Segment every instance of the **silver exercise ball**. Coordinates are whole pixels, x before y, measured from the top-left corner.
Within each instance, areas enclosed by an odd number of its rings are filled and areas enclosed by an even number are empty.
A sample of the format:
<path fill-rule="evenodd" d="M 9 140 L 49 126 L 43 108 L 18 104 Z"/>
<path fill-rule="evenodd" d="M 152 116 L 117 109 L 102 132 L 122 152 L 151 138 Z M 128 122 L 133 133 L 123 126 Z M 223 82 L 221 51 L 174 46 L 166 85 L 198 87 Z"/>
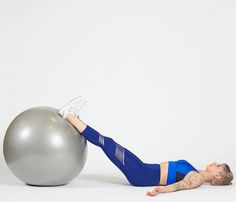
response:
<path fill-rule="evenodd" d="M 87 156 L 87 141 L 71 124 L 57 113 L 57 109 L 49 107 L 35 107 L 37 108 L 32 108 L 25 111 L 20 114 L 12 121 L 7 130 L 4 138 L 3 149 L 5 161 L 12 172 L 15 176 L 29 185 L 44 186 L 54 186 L 66 184 L 78 175 L 84 166 Z"/>

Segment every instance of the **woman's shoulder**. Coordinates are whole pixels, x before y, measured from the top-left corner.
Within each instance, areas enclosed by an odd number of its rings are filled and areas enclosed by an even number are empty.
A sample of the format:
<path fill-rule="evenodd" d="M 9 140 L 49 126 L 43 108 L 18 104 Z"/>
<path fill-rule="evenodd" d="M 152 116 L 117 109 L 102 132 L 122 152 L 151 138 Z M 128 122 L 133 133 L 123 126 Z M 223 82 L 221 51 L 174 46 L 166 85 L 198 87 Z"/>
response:
<path fill-rule="evenodd" d="M 200 172 L 195 171 L 191 171 L 187 174 L 186 175 L 184 178 L 185 180 L 185 178 L 189 179 L 192 178 L 196 179 L 203 180 L 203 178 L 202 174 L 198 173 Z"/>
<path fill-rule="evenodd" d="M 185 176 L 183 180 L 189 184 L 190 188 L 196 187 L 201 185 L 201 183 L 202 185 L 204 181 L 203 176 L 199 173 L 195 171 L 192 171 L 190 172 Z"/>

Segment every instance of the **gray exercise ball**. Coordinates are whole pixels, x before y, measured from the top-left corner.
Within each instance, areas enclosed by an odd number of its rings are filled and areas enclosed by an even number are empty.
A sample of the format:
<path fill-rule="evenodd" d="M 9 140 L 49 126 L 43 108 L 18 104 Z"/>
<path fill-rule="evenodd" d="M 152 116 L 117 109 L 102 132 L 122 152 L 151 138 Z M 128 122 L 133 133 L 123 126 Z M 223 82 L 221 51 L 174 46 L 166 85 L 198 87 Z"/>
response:
<path fill-rule="evenodd" d="M 57 109 L 49 107 L 36 107 L 27 110 L 21 113 L 12 121 L 7 130 L 4 138 L 3 149 L 5 161 L 12 172 L 15 176 L 24 182 L 29 185 L 44 186 L 56 186 L 66 184 L 78 175 L 84 166 L 87 156 L 87 142 L 85 138 L 79 134 L 75 127 L 57 113 Z"/>

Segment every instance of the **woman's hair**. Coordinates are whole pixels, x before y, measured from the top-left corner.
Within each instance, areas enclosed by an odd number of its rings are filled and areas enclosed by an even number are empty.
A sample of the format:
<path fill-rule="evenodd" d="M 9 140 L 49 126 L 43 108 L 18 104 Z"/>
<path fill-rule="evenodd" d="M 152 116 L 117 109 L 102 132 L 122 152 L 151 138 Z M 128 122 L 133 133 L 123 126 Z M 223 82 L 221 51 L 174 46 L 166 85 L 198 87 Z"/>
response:
<path fill-rule="evenodd" d="M 223 171 L 219 172 L 219 174 L 221 177 L 220 179 L 216 179 L 211 182 L 212 185 L 229 185 L 233 184 L 231 182 L 233 179 L 233 173 L 231 171 L 229 166 L 225 163 L 223 165 Z"/>

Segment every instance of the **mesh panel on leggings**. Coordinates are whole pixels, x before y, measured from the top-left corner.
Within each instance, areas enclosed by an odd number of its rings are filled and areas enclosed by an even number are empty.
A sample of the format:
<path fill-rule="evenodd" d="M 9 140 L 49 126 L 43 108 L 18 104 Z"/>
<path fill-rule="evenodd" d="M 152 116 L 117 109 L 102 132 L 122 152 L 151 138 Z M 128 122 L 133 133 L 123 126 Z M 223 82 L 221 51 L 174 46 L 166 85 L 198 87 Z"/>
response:
<path fill-rule="evenodd" d="M 124 165 L 124 148 L 118 144 L 116 144 L 115 156 L 118 158 L 120 162 Z"/>
<path fill-rule="evenodd" d="M 99 134 L 99 143 L 103 145 L 104 145 L 104 137 L 103 136 Z"/>

